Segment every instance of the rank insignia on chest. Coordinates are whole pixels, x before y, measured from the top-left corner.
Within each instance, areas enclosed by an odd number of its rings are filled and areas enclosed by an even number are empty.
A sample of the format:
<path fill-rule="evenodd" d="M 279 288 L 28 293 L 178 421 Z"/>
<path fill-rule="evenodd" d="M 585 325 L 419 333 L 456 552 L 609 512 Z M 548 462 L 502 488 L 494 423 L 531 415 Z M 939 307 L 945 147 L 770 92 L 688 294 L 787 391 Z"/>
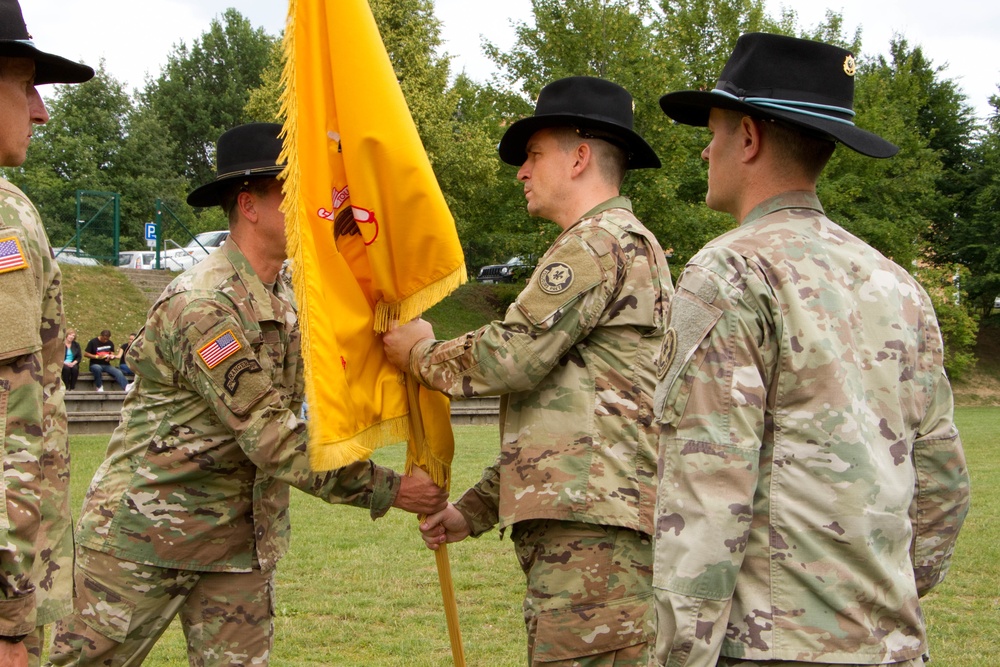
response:
<path fill-rule="evenodd" d="M 562 262 L 554 262 L 547 265 L 539 274 L 539 286 L 544 293 L 551 294 L 558 294 L 567 290 L 573 284 L 573 271 L 570 266 Z"/>
<path fill-rule="evenodd" d="M 242 346 L 231 330 L 227 330 L 204 346 L 197 352 L 210 370 L 240 350 Z"/>
<path fill-rule="evenodd" d="M 28 264 L 22 248 L 19 241 L 16 237 L 9 237 L 5 238 L 0 238 L 0 273 L 27 268 Z"/>

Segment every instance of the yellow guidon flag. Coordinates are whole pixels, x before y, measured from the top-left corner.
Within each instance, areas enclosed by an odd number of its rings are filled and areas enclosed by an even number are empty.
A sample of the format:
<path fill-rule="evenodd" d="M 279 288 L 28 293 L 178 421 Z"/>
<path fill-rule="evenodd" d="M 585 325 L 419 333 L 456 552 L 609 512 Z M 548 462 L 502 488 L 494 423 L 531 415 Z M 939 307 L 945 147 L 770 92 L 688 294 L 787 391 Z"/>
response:
<path fill-rule="evenodd" d="M 379 334 L 396 322 L 407 322 L 445 297 L 466 280 L 466 268 L 455 226 L 413 122 L 367 0 L 290 0 L 284 47 L 286 58 L 283 93 L 286 227 L 303 342 L 310 427 L 310 461 L 315 470 L 329 470 L 368 457 L 376 447 L 409 439 L 408 466 L 421 465 L 439 485 L 446 487 L 453 450 L 448 399 L 439 393 L 411 387 L 414 416 L 422 414 L 422 424 L 411 427 L 406 381 L 385 357 Z"/>

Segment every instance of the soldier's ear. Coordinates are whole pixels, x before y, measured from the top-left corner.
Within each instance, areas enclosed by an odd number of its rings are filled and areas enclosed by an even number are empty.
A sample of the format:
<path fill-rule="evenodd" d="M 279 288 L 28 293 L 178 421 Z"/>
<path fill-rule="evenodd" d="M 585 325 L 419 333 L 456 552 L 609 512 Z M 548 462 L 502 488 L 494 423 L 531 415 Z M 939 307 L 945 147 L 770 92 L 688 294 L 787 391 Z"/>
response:
<path fill-rule="evenodd" d="M 256 197 L 249 190 L 242 190 L 237 194 L 236 204 L 241 216 L 252 222 L 256 222 L 258 215 L 256 208 Z"/>

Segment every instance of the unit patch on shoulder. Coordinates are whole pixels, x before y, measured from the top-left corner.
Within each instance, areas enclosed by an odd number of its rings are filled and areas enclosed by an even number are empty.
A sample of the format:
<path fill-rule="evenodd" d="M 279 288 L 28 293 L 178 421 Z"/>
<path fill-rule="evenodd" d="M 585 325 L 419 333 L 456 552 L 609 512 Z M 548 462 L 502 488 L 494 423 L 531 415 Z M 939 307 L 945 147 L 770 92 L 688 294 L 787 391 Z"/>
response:
<path fill-rule="evenodd" d="M 19 240 L 17 237 L 7 237 L 5 238 L 0 238 L 0 273 L 27 268 L 28 264 Z"/>
<path fill-rule="evenodd" d="M 540 289 L 544 292 L 552 295 L 559 294 L 565 291 L 572 285 L 574 277 L 572 268 L 568 265 L 562 262 L 552 262 L 545 267 L 540 271 L 538 280 Z"/>
<path fill-rule="evenodd" d="M 672 327 L 667 330 L 662 343 L 656 370 L 656 374 L 658 379 L 662 380 L 665 376 L 676 355 L 676 345 L 677 339 L 676 330 Z"/>
<path fill-rule="evenodd" d="M 209 369 L 213 369 L 223 361 L 243 348 L 231 330 L 228 330 L 203 346 L 198 352 L 200 357 Z"/>
<path fill-rule="evenodd" d="M 234 396 L 239 386 L 239 379 L 242 374 L 247 373 L 257 373 L 262 371 L 262 367 L 256 359 L 243 358 L 233 363 L 226 371 L 224 381 L 224 385 L 227 392 L 232 396 Z"/>

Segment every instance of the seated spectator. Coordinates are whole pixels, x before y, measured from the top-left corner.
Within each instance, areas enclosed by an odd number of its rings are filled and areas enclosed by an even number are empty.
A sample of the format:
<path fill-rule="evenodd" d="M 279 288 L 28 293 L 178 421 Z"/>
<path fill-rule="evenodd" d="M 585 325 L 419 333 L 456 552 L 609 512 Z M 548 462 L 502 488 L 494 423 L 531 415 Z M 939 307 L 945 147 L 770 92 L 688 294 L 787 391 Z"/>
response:
<path fill-rule="evenodd" d="M 89 341 L 84 351 L 84 356 L 90 359 L 90 370 L 93 375 L 96 391 L 103 392 L 103 373 L 107 373 L 113 377 L 124 392 L 127 386 L 127 381 L 119 369 L 111 365 L 111 361 L 119 357 L 114 345 L 110 338 L 110 330 L 103 330 L 98 337 Z"/>
<path fill-rule="evenodd" d="M 75 390 L 79 374 L 79 366 L 82 356 L 81 348 L 79 344 L 76 340 L 77 334 L 75 329 L 68 329 L 65 338 L 65 351 L 64 364 L 61 373 L 63 383 L 68 391 Z"/>
<path fill-rule="evenodd" d="M 121 346 L 119 356 L 119 370 L 125 375 L 134 377 L 134 373 L 127 364 L 126 359 L 126 355 L 129 348 L 136 338 L 136 333 L 131 333 L 129 336 L 128 341 Z"/>

